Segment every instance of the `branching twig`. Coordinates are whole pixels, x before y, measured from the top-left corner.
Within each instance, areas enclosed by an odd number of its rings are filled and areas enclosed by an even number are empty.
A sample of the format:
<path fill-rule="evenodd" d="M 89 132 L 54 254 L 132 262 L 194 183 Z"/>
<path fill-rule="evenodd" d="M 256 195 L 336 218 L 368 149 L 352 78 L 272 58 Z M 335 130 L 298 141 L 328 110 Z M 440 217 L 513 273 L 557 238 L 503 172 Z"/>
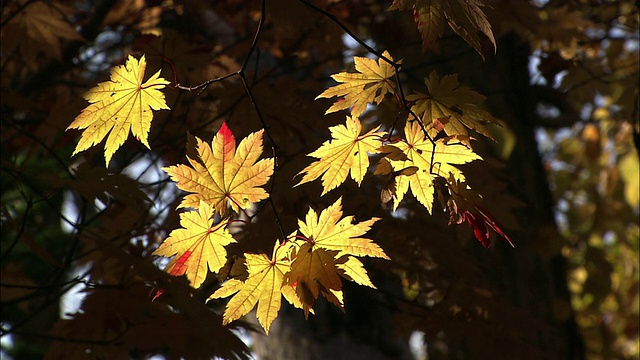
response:
<path fill-rule="evenodd" d="M 0 23 L 0 28 L 4 27 L 8 22 L 21 12 L 32 3 L 36 1 L 33 0 L 28 0 L 17 8 L 14 12 L 10 14 L 4 19 Z M 2 4 L 2 8 L 1 12 L 3 13 L 5 8 L 6 8 L 6 4 L 3 0 Z"/>
<path fill-rule="evenodd" d="M 245 58 L 239 70 L 214 79 L 210 79 L 196 86 L 185 86 L 177 83 L 174 87 L 178 89 L 189 91 L 199 90 L 198 95 L 200 95 L 210 84 L 223 81 L 234 76 L 240 77 L 246 93 L 265 132 L 267 138 L 271 144 L 272 152 L 274 160 L 274 170 L 271 179 L 271 185 L 270 194 L 274 194 L 275 184 L 275 180 L 278 164 L 278 160 L 277 145 L 273 139 L 269 130 L 269 127 L 265 121 L 260 111 L 252 91 L 252 87 L 248 84 L 246 76 L 246 69 L 253 54 L 258 51 L 257 44 L 265 24 L 266 16 L 266 0 L 262 0 L 262 6 L 260 19 L 253 40 Z M 274 212 L 277 224 L 283 239 L 286 239 L 286 233 L 282 225 L 279 214 L 271 196 L 268 200 Z M 255 72 L 257 72 L 258 63 L 256 66 Z M 171 63 L 173 69 L 175 75 L 175 69 Z"/>
<path fill-rule="evenodd" d="M 196 95 L 200 95 L 210 84 L 223 81 L 231 77 L 239 75 L 239 72 L 235 72 L 217 78 L 208 80 L 198 85 L 192 86 L 186 86 L 179 84 L 175 84 L 174 87 L 181 90 L 192 91 L 199 90 L 198 94 Z"/>
<path fill-rule="evenodd" d="M 248 54 L 238 73 L 241 79 L 246 92 L 252 104 L 258 118 L 264 130 L 267 137 L 271 144 L 272 152 L 274 160 L 274 169 L 273 174 L 271 177 L 271 187 L 269 193 L 273 194 L 275 190 L 276 176 L 278 165 L 278 160 L 277 145 L 273 139 L 270 132 L 269 127 L 266 123 L 261 113 L 247 81 L 245 74 L 245 70 L 251 55 L 257 48 L 257 43 L 265 22 L 266 14 L 266 0 L 262 0 L 262 4 L 261 15 L 257 30 L 252 44 Z M 284 229 L 278 212 L 274 202 L 272 196 L 269 196 L 268 200 L 274 213 L 278 227 L 284 242 L 286 239 L 286 233 Z"/>
<path fill-rule="evenodd" d="M 399 90 L 399 94 L 402 108 L 408 112 L 420 126 L 424 134 L 424 138 L 429 140 L 433 147 L 431 159 L 431 166 L 430 173 L 433 169 L 433 163 L 436 145 L 434 140 L 432 139 L 424 125 L 423 121 L 418 117 L 408 105 L 404 92 L 401 79 L 399 75 L 401 64 L 386 57 L 380 52 L 370 46 L 358 36 L 350 30 L 334 15 L 325 10 L 318 7 L 305 0 L 298 0 L 303 4 L 326 17 L 333 21 L 337 25 L 354 40 L 368 51 L 373 54 L 382 59 L 394 68 L 396 82 Z M 389 132 L 388 140 L 390 139 L 394 129 L 392 128 Z"/>
<path fill-rule="evenodd" d="M 358 36 L 349 29 L 334 15 L 325 10 L 318 7 L 311 3 L 306 0 L 299 0 L 301 3 L 319 13 L 333 21 L 337 25 L 354 40 L 368 51 L 373 54 L 382 59 L 386 62 L 394 67 L 399 67 L 399 64 L 398 64 L 386 57 L 380 52 L 376 50 L 370 46 Z"/>

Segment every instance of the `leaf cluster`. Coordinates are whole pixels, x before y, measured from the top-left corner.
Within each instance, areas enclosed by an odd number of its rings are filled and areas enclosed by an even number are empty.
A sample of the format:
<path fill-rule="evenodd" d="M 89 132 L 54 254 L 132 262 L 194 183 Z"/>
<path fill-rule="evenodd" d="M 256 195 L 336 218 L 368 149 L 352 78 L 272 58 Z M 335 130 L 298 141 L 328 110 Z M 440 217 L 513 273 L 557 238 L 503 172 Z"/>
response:
<path fill-rule="evenodd" d="M 2 309 L 2 352 L 16 358 L 144 358 L 158 354 L 170 358 L 248 358 L 249 352 L 234 330 L 255 330 L 258 323 L 268 337 L 250 331 L 259 357 L 298 358 L 302 353 L 334 359 L 336 345 L 344 358 L 370 357 L 371 350 L 390 356 L 420 330 L 429 358 L 563 358 L 583 352 L 596 359 L 637 357 L 638 192 L 637 55 L 637 7 L 630 1 L 523 2 L 504 0 L 396 0 L 388 7 L 375 2 L 293 1 L 225 2 L 121 0 L 95 3 L 17 0 L 0 6 L 1 53 L 0 76 L 2 227 L 0 280 Z M 311 318 L 290 337 L 292 316 Z M 496 234 L 508 243 L 495 243 Z"/>

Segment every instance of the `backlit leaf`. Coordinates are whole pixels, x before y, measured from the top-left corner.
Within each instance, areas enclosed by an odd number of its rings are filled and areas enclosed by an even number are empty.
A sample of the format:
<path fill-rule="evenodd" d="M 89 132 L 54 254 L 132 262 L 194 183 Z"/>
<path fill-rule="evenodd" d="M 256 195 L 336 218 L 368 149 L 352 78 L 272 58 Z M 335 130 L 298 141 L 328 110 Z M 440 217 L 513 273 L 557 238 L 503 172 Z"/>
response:
<path fill-rule="evenodd" d="M 283 282 L 285 273 L 289 271 L 290 263 L 288 256 L 292 243 L 279 244 L 275 243 L 273 261 L 264 254 L 245 254 L 247 268 L 249 275 L 244 282 L 234 279 L 226 281 L 221 288 L 212 294 L 209 299 L 222 298 L 234 295 L 227 304 L 223 317 L 223 323 L 227 324 L 244 316 L 257 305 L 257 318 L 268 335 L 272 321 L 277 317 L 281 304 Z"/>
<path fill-rule="evenodd" d="M 169 236 L 153 254 L 167 257 L 175 256 L 164 270 L 174 276 L 186 275 L 193 287 L 198 288 L 206 278 L 208 271 L 217 272 L 223 267 L 227 259 L 227 253 L 224 247 L 235 242 L 226 227 L 229 220 L 224 220 L 216 225 L 213 224 L 213 210 L 212 206 L 203 202 L 199 206 L 197 211 L 189 211 L 180 214 L 180 223 L 183 228 L 173 230 Z"/>
<path fill-rule="evenodd" d="M 379 218 L 374 218 L 358 223 L 354 222 L 353 216 L 342 217 L 341 197 L 336 202 L 321 212 L 319 216 L 313 209 L 309 210 L 304 221 L 299 220 L 299 231 L 308 241 L 297 240 L 302 244 L 298 250 L 291 266 L 291 270 L 287 275 L 287 284 L 295 284 L 296 291 L 306 313 L 310 310 L 319 294 L 323 294 L 329 301 L 341 307 L 342 303 L 342 285 L 338 275 L 363 285 L 373 286 L 362 264 L 357 260 L 349 260 L 355 256 L 361 257 L 365 256 L 389 259 L 382 249 L 371 240 L 362 237 Z"/>
<path fill-rule="evenodd" d="M 261 186 L 265 185 L 273 173 L 273 159 L 269 158 L 257 161 L 263 150 L 262 130 L 250 134 L 241 141 L 236 150 L 236 138 L 224 122 L 221 128 L 214 138 L 211 145 L 196 137 L 198 158 L 187 157 L 191 167 L 182 164 L 163 168 L 177 184 L 180 189 L 191 193 L 184 198 L 179 207 L 197 207 L 201 200 L 212 205 L 217 213 L 224 215 L 227 211 L 228 206 L 238 213 L 241 209 L 248 209 L 252 203 L 268 198 L 268 194 Z"/>
<path fill-rule="evenodd" d="M 377 149 L 382 145 L 382 138 L 387 132 L 379 132 L 378 127 L 362 135 L 362 126 L 359 120 L 354 117 L 347 116 L 346 125 L 338 125 L 330 128 L 333 139 L 325 142 L 322 146 L 308 155 L 318 159 L 299 173 L 304 173 L 303 178 L 296 186 L 312 181 L 320 177 L 322 178 L 323 190 L 322 195 L 337 187 L 345 181 L 349 173 L 359 186 L 366 173 L 369 163 L 368 153 L 373 154 L 378 153 Z"/>
<path fill-rule="evenodd" d="M 352 117 L 359 117 L 366 109 L 367 103 L 379 104 L 387 93 L 393 93 L 395 88 L 395 83 L 389 79 L 395 75 L 394 67 L 382 59 L 375 60 L 363 57 L 354 57 L 355 69 L 358 73 L 351 73 L 343 72 L 333 75 L 332 78 L 340 84 L 327 89 L 315 98 L 324 98 L 339 97 L 338 101 L 333 104 L 326 112 L 326 114 L 350 108 Z M 387 58 L 393 61 L 393 57 L 386 51 L 382 54 Z"/>
<path fill-rule="evenodd" d="M 143 144 L 149 149 L 148 135 L 153 117 L 152 110 L 169 109 L 165 101 L 164 95 L 160 90 L 170 82 L 160 77 L 160 70 L 151 76 L 147 81 L 143 83 L 146 66 L 146 61 L 143 55 L 139 61 L 130 55 L 125 66 L 116 66 L 111 71 L 111 80 L 99 84 L 86 93 L 85 97 L 91 104 L 81 112 L 67 129 L 84 129 L 81 138 L 74 151 L 74 155 L 95 145 L 107 137 L 104 154 L 107 167 L 115 151 L 124 143 L 130 132 Z"/>
<path fill-rule="evenodd" d="M 322 294 L 329 301 L 342 308 L 343 304 L 339 297 L 333 294 L 342 292 L 342 285 L 335 262 L 335 257 L 336 251 L 330 251 L 320 248 L 316 248 L 310 243 L 303 241 L 292 263 L 291 270 L 287 275 L 287 284 L 295 288 L 297 297 L 299 298 L 306 317 L 311 310 L 316 299 Z"/>
<path fill-rule="evenodd" d="M 483 208 L 480 204 L 482 197 L 468 186 L 465 182 L 455 178 L 451 173 L 447 181 L 450 197 L 446 205 L 450 213 L 450 218 L 449 223 L 455 223 L 459 224 L 465 221 L 470 225 L 474 232 L 474 236 L 481 242 L 484 247 L 488 248 L 490 244 L 490 234 L 489 229 L 492 229 L 513 247 L 515 247 L 512 241 L 506 233 L 502 230 L 502 226 L 498 222 L 487 209 Z"/>
<path fill-rule="evenodd" d="M 337 267 L 343 271 L 342 275 L 357 283 L 361 285 L 368 286 L 375 289 L 376 288 L 371 281 L 368 276 L 363 264 L 357 257 L 349 256 L 344 263 L 337 264 Z"/>
<path fill-rule="evenodd" d="M 499 122 L 479 105 L 485 100 L 484 96 L 460 84 L 456 74 L 440 77 L 434 70 L 425 81 L 429 90 L 429 94 L 418 93 L 407 96 L 408 100 L 416 102 L 412 107 L 413 112 L 422 119 L 423 123 L 427 126 L 438 121 L 444 124 L 444 130 L 450 136 L 469 136 L 466 127 L 490 138 L 491 136 L 484 127 L 483 123 L 497 123 Z M 464 141 L 468 146 L 468 141 Z"/>
<path fill-rule="evenodd" d="M 480 156 L 460 142 L 448 142 L 444 139 L 435 140 L 435 147 L 424 135 L 418 123 L 415 121 L 406 123 L 405 130 L 406 142 L 400 142 L 393 145 L 405 153 L 408 160 L 390 161 L 395 171 L 399 171 L 413 166 L 417 167 L 417 171 L 404 175 L 396 176 L 396 192 L 393 196 L 395 211 L 409 188 L 418 201 L 431 212 L 434 196 L 433 179 L 437 176 L 448 178 L 449 174 L 453 175 L 455 179 L 464 180 L 464 176 L 460 170 L 453 165 L 466 163 L 476 160 L 481 160 Z"/>

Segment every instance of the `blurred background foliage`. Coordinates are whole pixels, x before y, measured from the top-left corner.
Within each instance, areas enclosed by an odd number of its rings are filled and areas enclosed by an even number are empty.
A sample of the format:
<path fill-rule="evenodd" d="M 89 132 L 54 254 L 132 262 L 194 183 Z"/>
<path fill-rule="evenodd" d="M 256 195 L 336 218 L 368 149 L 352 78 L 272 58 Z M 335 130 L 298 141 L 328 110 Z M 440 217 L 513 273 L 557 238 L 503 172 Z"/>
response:
<path fill-rule="evenodd" d="M 379 184 L 364 181 L 362 188 L 344 190 L 355 213 L 364 217 L 371 208 L 384 218 L 375 236 L 394 261 L 392 265 L 376 265 L 380 287 L 403 298 L 394 302 L 395 326 L 405 342 L 411 335 L 422 334 L 422 352 L 414 350 L 409 357 L 435 359 L 482 358 L 482 352 L 504 359 L 502 335 L 512 328 L 530 337 L 529 331 L 548 331 L 530 355 L 543 353 L 549 358 L 630 359 L 639 357 L 639 205 L 638 4 L 630 0 L 475 0 L 486 13 L 499 46 L 484 52 L 485 60 L 449 29 L 424 51 L 415 16 L 426 2 L 396 1 L 418 11 L 388 11 L 391 1 L 266 1 L 266 11 L 259 2 L 170 0 L 50 1 L 2 1 L 1 16 L 1 246 L 2 356 L 9 358 L 140 358 L 160 354 L 166 357 L 245 357 L 249 351 L 202 301 L 216 286 L 215 281 L 193 295 L 184 281 L 169 281 L 150 254 L 178 223 L 174 209 L 181 197 L 158 167 L 183 162 L 186 131 L 210 137 L 225 119 L 245 135 L 256 129 L 255 113 L 241 86 L 234 81 L 213 84 L 201 94 L 165 90 L 171 111 L 159 113 L 152 127 L 152 153 L 129 141 L 106 170 L 98 147 L 71 159 L 78 133 L 64 131 L 86 103 L 81 96 L 130 53 L 147 55 L 150 72 L 162 69 L 164 78 L 192 85 L 237 71 L 249 49 L 263 10 L 267 21 L 249 68 L 256 69 L 251 85 L 280 148 L 282 161 L 274 198 L 283 214 L 295 219 L 319 195 L 305 188 L 289 192 L 292 177 L 309 161 L 303 156 L 324 140 L 326 129 L 340 117 L 322 118 L 326 103 L 312 101 L 329 84 L 328 75 L 352 66 L 353 55 L 370 55 L 333 22 L 307 4 L 320 8 L 376 49 L 388 49 L 396 59 L 402 58 L 407 90 L 419 89 L 430 70 L 459 74 L 462 83 L 487 96 L 488 108 L 504 125 L 492 129 L 498 142 L 476 142 L 487 163 L 470 170 L 473 184 L 516 241 L 516 251 L 508 252 L 496 243 L 490 252 L 480 252 L 468 229 L 446 227 L 446 216 L 436 214 L 426 220 L 424 210 L 408 201 L 400 218 L 379 207 Z M 248 228 L 246 237 L 259 249 L 274 216 L 267 212 Z M 559 328 L 554 322 L 568 322 L 575 351 L 560 352 L 551 344 Z M 388 128 L 398 115 L 398 108 L 384 103 L 365 114 L 364 119 L 386 118 Z M 149 302 L 149 292 L 160 283 L 174 296 L 166 302 Z M 348 323 L 350 336 L 375 322 L 347 313 L 360 327 Z M 498 326 L 473 315 L 475 309 L 502 318 Z M 339 325 L 322 323 L 320 315 L 308 331 L 319 333 Z M 546 190 L 550 196 L 549 220 L 544 220 Z M 260 351 L 264 338 L 256 336 L 252 351 Z M 303 349 L 307 338 L 288 337 Z M 523 288 L 546 288 L 524 296 Z M 550 304 L 548 308 L 531 306 L 537 301 Z M 241 323 L 236 327 L 252 329 L 251 324 Z M 351 305 L 369 303 L 356 298 Z M 567 287 L 568 301 L 560 296 Z M 492 48 L 484 37 L 482 47 Z"/>

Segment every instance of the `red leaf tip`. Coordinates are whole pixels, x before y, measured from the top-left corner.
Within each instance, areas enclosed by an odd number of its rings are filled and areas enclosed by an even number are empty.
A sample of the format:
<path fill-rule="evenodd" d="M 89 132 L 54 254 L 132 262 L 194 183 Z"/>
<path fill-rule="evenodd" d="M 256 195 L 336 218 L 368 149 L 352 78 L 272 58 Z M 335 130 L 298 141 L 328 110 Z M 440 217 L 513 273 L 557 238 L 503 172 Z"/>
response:
<path fill-rule="evenodd" d="M 226 124 L 226 122 L 223 122 L 221 127 L 218 133 L 224 140 L 224 144 L 228 144 L 235 141 L 235 138 L 233 134 L 229 128 Z"/>

